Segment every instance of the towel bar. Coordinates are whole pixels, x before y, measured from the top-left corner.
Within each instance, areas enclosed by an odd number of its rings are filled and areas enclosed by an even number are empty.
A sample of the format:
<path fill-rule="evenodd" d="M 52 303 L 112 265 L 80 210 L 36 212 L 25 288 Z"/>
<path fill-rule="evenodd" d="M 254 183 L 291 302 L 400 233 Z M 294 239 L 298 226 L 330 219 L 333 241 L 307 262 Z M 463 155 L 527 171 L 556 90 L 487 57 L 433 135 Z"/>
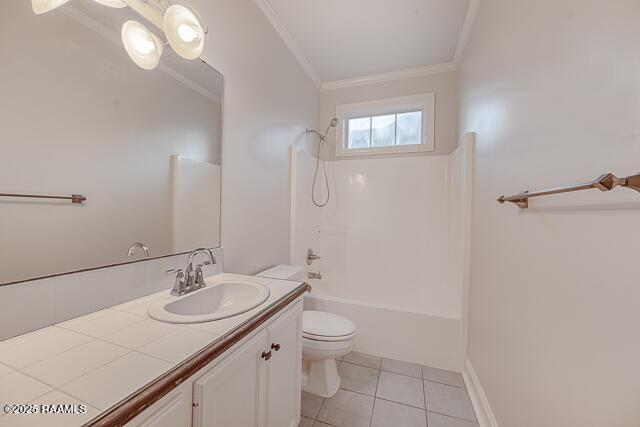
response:
<path fill-rule="evenodd" d="M 54 196 L 40 195 L 24 194 L 4 193 L 0 193 L 0 197 L 30 198 L 47 199 L 70 200 L 73 204 L 78 204 L 82 203 L 86 201 L 86 197 L 81 194 L 74 194 L 71 196 Z"/>
<path fill-rule="evenodd" d="M 609 172 L 592 181 L 578 184 L 535 191 L 527 191 L 511 196 L 502 196 L 496 200 L 502 204 L 506 202 L 510 202 L 516 204 L 519 208 L 524 209 L 528 208 L 530 198 L 577 191 L 596 188 L 602 191 L 609 191 L 616 187 L 626 187 L 634 190 L 640 192 L 640 174 L 619 178 Z"/>

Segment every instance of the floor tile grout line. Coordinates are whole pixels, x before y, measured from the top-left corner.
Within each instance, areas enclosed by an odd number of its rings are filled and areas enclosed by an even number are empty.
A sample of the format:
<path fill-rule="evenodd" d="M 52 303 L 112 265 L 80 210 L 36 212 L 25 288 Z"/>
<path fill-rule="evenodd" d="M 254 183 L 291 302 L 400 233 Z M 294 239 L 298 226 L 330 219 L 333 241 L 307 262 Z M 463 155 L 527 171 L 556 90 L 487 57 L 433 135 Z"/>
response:
<path fill-rule="evenodd" d="M 426 378 L 424 376 L 422 369 L 421 370 L 421 375 L 419 376 L 410 375 L 398 372 L 391 371 L 383 368 L 382 367 L 378 368 L 349 361 L 344 360 L 344 357 L 341 361 L 349 364 L 372 369 L 377 369 L 378 371 L 382 371 L 390 373 L 404 376 L 419 379 L 453 387 L 466 389 L 466 386 L 460 386 L 447 383 Z M 455 374 L 460 374 L 456 372 L 443 370 L 447 372 L 451 372 Z M 426 366 L 433 369 L 441 369 L 437 368 Z M 423 365 L 417 365 L 422 368 Z M 410 361 L 405 363 L 411 363 Z"/>
<path fill-rule="evenodd" d="M 378 368 L 361 364 L 347 361 L 345 360 L 341 360 L 341 362 L 346 363 L 353 365 L 354 365 L 371 369 L 374 369 L 380 371 L 381 369 L 382 368 Z"/>
<path fill-rule="evenodd" d="M 477 420 L 471 420 L 444 413 L 431 410 L 427 410 L 426 412 L 429 412 L 440 415 L 459 420 L 468 422 L 472 424 L 477 424 Z"/>
<path fill-rule="evenodd" d="M 387 401 L 393 403 L 418 409 L 425 410 L 427 408 L 423 408 L 412 405 L 408 405 L 408 404 L 391 400 L 387 398 L 384 398 L 377 396 L 377 390 L 379 382 L 379 376 L 378 378 L 378 382 L 376 386 L 376 395 L 372 396 L 365 393 L 360 392 L 347 389 L 341 387 L 340 390 L 342 390 L 368 397 L 372 397 L 375 399 L 379 399 Z"/>
<path fill-rule="evenodd" d="M 403 373 L 391 371 L 383 369 L 380 370 L 383 372 L 385 372 L 403 376 L 412 378 L 423 379 L 423 377 L 421 376 L 408 375 Z"/>
<path fill-rule="evenodd" d="M 377 393 L 380 380 L 380 370 L 378 370 L 378 372 L 376 384 L 376 389 L 374 393 L 374 398 L 370 420 L 369 426 L 371 427 L 373 420 L 374 413 L 375 409 L 375 405 L 377 397 Z"/>
<path fill-rule="evenodd" d="M 316 420 L 317 421 L 324 422 L 320 420 L 318 420 L 318 418 L 321 412 L 322 408 L 324 404 L 327 399 L 326 397 L 322 397 L 322 401 L 320 406 L 317 411 L 313 420 L 314 420 L 314 424 Z"/>
<path fill-rule="evenodd" d="M 388 402 L 396 404 L 410 408 L 417 409 L 424 411 L 426 417 L 429 412 L 440 415 L 459 420 L 477 424 L 477 421 L 470 420 L 465 418 L 458 417 L 453 415 L 435 411 L 399 402 L 375 396 L 371 396 L 363 393 L 345 389 L 343 388 L 339 388 L 342 390 L 361 395 L 367 397 L 372 397 L 374 400 L 374 407 L 372 410 L 370 425 L 371 425 L 373 417 L 373 411 L 375 408 L 375 400 L 379 399 Z M 322 422 L 328 424 L 318 418 L 323 405 L 327 398 L 323 398 L 323 402 L 322 402 L 317 414 L 312 420 Z M 425 394 L 425 408 L 426 406 L 426 392 Z"/>
<path fill-rule="evenodd" d="M 388 402 L 404 406 L 412 408 L 419 409 L 423 411 L 426 411 L 426 409 L 424 408 L 412 405 L 408 405 L 408 404 L 395 401 L 391 400 L 387 398 L 375 397 L 377 399 L 383 400 Z"/>
<path fill-rule="evenodd" d="M 381 371 L 381 369 L 363 365 L 357 364 L 355 363 L 342 360 L 343 361 L 340 361 L 341 364 L 344 363 L 355 366 L 362 367 L 369 369 L 380 371 Z"/>
<path fill-rule="evenodd" d="M 450 384 L 432 380 L 427 379 L 423 379 L 424 382 L 429 382 L 446 386 L 453 387 L 467 391 L 466 387 L 458 386 Z"/>
<path fill-rule="evenodd" d="M 428 427 L 429 422 L 428 419 L 428 414 L 427 397 L 425 385 L 425 381 L 423 378 L 422 385 L 423 391 L 423 395 L 425 410 L 425 417 L 426 427 Z"/>

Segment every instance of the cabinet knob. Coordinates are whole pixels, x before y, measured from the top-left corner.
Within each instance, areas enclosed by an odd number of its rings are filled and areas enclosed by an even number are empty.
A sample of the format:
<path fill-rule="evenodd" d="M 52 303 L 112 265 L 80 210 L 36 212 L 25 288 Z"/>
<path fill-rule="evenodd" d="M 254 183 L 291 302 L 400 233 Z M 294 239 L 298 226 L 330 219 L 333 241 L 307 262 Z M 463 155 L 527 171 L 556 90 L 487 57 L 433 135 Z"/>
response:
<path fill-rule="evenodd" d="M 266 361 L 268 361 L 271 357 L 272 355 L 272 351 L 266 352 L 263 351 L 261 357 Z"/>
<path fill-rule="evenodd" d="M 278 343 L 272 343 L 271 348 L 272 350 L 279 351 L 281 349 L 281 345 Z"/>

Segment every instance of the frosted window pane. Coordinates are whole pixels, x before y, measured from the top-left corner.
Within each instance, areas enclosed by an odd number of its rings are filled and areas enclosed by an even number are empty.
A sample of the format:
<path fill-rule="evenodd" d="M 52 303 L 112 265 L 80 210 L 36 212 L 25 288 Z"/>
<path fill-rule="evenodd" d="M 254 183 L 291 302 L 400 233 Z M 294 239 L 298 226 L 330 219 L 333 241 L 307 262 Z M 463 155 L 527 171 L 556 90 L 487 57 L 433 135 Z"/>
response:
<path fill-rule="evenodd" d="M 348 122 L 348 149 L 370 148 L 370 143 L 371 131 L 370 127 L 371 123 L 371 117 L 366 118 L 350 119 Z"/>
<path fill-rule="evenodd" d="M 413 145 L 422 143 L 422 112 L 410 112 L 397 115 L 397 145 Z"/>
<path fill-rule="evenodd" d="M 372 147 L 386 147 L 395 145 L 395 134 L 396 118 L 395 114 L 393 115 L 378 116 L 372 118 Z"/>

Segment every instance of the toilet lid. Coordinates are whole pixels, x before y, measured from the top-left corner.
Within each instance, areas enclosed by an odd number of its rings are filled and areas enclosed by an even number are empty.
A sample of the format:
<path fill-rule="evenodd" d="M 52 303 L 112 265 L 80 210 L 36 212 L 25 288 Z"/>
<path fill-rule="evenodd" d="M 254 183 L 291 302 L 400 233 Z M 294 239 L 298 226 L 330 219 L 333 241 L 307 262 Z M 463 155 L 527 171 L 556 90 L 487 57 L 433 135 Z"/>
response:
<path fill-rule="evenodd" d="M 312 339 L 324 341 L 333 340 L 345 340 L 350 338 L 355 334 L 356 330 L 354 323 L 347 319 L 334 314 L 320 311 L 303 311 L 303 336 Z"/>

